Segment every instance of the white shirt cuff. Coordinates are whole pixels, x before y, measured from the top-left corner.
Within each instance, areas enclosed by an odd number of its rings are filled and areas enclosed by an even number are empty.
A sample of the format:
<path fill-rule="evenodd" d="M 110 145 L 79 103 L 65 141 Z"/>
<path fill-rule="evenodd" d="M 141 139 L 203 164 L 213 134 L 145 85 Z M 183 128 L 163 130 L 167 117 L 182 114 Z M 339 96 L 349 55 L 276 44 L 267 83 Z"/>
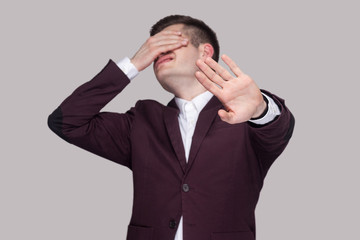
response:
<path fill-rule="evenodd" d="M 117 65 L 124 73 L 127 77 L 131 80 L 136 77 L 139 73 L 139 72 L 134 65 L 133 65 L 128 57 L 125 57 L 117 63 Z"/>
<path fill-rule="evenodd" d="M 263 125 L 270 122 L 274 120 L 276 116 L 280 115 L 280 110 L 278 106 L 274 101 L 273 99 L 266 95 L 267 94 L 261 93 L 267 98 L 268 102 L 268 110 L 265 116 L 259 119 L 253 120 L 248 120 L 251 122 L 259 125 Z"/>

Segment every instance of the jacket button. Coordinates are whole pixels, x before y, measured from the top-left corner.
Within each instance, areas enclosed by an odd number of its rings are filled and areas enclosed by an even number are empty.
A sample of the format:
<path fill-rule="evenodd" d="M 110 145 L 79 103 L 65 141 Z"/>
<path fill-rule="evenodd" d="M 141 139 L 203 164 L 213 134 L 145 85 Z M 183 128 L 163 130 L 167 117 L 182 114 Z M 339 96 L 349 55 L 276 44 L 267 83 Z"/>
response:
<path fill-rule="evenodd" d="M 173 229 L 176 227 L 176 221 L 174 220 L 170 220 L 169 225 L 170 228 Z"/>
<path fill-rule="evenodd" d="M 183 184 L 182 188 L 184 192 L 188 192 L 189 190 L 189 185 L 187 184 Z"/>

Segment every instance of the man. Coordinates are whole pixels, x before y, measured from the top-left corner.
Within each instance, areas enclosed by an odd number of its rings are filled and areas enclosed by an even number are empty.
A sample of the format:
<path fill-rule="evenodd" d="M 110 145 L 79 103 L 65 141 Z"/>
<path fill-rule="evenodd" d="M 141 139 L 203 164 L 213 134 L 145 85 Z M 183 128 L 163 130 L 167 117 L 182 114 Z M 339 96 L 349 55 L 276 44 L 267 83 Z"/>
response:
<path fill-rule="evenodd" d="M 77 88 L 49 117 L 48 122 L 50 128 L 66 141 L 127 167 L 133 171 L 134 191 L 133 213 L 128 228 L 127 239 L 182 240 L 246 240 L 255 239 L 255 222 L 254 211 L 265 176 L 271 165 L 284 149 L 291 137 L 294 125 L 294 118 L 284 104 L 283 100 L 267 91 L 260 91 L 252 78 L 242 72 L 236 64 L 225 54 L 221 59 L 231 68 L 232 74 L 217 63 L 219 55 L 219 45 L 215 34 L 204 22 L 187 16 L 173 15 L 161 19 L 151 28 L 151 36 L 131 59 L 125 58 L 116 65 L 111 59 L 103 70 L 90 81 Z M 152 64 L 156 77 L 164 89 L 174 94 L 175 98 L 166 106 L 151 100 L 138 101 L 135 106 L 125 113 L 98 112 L 114 97 L 141 71 Z"/>

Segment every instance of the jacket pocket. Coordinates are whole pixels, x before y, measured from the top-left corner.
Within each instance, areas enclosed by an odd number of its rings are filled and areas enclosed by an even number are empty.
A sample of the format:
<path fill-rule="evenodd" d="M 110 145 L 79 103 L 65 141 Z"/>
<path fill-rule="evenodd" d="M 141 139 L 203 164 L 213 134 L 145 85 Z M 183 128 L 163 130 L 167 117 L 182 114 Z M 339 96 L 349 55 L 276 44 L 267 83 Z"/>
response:
<path fill-rule="evenodd" d="M 251 231 L 239 231 L 237 232 L 215 232 L 211 233 L 211 240 L 255 240 L 254 235 Z"/>
<path fill-rule="evenodd" d="M 152 240 L 153 233 L 153 229 L 152 227 L 148 227 L 132 225 L 128 225 L 128 229 L 127 236 L 126 240 Z"/>

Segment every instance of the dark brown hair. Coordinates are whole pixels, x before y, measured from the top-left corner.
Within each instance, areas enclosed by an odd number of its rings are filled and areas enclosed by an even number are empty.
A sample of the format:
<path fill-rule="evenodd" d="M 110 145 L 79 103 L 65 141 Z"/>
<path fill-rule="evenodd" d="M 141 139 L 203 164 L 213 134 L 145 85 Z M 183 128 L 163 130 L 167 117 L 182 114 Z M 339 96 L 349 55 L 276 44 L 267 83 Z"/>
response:
<path fill-rule="evenodd" d="M 191 44 L 197 47 L 202 43 L 210 43 L 214 49 L 214 53 L 212 57 L 217 62 L 219 58 L 219 53 L 220 49 L 216 34 L 211 28 L 202 21 L 198 19 L 193 18 L 189 16 L 179 15 L 171 15 L 161 19 L 156 23 L 152 27 L 150 31 L 150 37 L 158 33 L 167 27 L 176 24 L 183 24 L 185 25 L 184 29 L 189 37 L 191 38 L 190 40 Z"/>

